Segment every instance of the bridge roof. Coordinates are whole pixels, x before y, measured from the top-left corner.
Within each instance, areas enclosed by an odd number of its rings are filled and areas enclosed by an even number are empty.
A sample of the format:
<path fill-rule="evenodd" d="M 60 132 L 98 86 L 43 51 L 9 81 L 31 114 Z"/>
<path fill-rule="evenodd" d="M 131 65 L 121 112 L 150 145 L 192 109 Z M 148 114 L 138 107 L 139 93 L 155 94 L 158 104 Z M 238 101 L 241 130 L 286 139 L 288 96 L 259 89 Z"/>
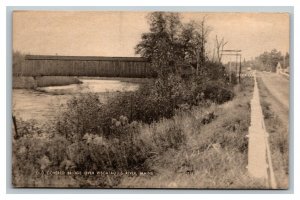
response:
<path fill-rule="evenodd" d="M 83 61 L 115 61 L 140 62 L 147 62 L 147 60 L 143 58 L 139 57 L 113 57 L 95 56 L 67 56 L 49 55 L 26 55 L 25 58 L 25 60 L 64 60 Z"/>

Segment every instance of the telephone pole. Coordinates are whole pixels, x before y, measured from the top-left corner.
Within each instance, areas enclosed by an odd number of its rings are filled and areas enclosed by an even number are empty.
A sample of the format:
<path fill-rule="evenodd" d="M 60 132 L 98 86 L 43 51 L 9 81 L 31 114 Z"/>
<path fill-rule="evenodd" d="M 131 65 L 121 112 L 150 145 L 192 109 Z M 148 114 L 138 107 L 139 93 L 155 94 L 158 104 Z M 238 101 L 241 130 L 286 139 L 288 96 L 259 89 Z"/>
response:
<path fill-rule="evenodd" d="M 229 56 L 235 56 L 236 60 L 236 64 L 235 62 L 236 68 L 236 73 L 238 76 L 238 83 L 242 82 L 241 81 L 241 77 L 240 79 L 241 73 L 241 61 L 242 53 L 241 55 L 242 50 L 222 50 L 222 51 L 221 55 L 224 56 L 222 55 Z M 231 75 L 231 65 L 229 71 L 230 77 Z M 238 57 L 239 59 L 239 68 L 238 65 Z M 230 83 L 231 81 L 231 76 L 230 78 Z"/>

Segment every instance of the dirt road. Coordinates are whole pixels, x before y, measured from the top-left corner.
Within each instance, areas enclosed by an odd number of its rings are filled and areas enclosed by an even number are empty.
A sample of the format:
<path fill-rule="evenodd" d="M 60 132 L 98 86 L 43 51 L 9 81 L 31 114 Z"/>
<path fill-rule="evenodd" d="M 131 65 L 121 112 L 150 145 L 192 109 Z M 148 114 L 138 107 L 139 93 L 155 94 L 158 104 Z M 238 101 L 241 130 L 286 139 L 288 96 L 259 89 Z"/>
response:
<path fill-rule="evenodd" d="M 267 98 L 268 100 L 271 104 L 272 109 L 281 120 L 284 124 L 288 125 L 289 113 L 289 80 L 285 77 L 284 76 L 273 73 L 263 72 L 257 72 L 257 76 L 258 80 L 261 84 L 259 84 L 260 89 L 266 89 L 267 91 Z"/>

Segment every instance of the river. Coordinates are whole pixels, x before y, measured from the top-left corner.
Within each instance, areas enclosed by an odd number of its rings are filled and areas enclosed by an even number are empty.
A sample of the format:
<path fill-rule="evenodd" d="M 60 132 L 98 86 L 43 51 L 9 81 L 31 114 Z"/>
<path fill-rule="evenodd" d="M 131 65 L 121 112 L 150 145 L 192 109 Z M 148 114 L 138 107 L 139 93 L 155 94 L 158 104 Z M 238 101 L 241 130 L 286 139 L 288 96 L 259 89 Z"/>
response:
<path fill-rule="evenodd" d="M 140 83 L 134 82 L 130 82 L 131 79 L 114 80 L 112 79 L 107 80 L 91 79 L 83 78 L 85 79 L 79 79 L 84 83 L 80 84 L 75 84 L 64 86 L 55 86 L 39 88 L 37 90 L 17 89 L 13 89 L 13 102 L 12 106 L 13 110 L 13 114 L 18 120 L 21 118 L 24 120 L 36 120 L 40 125 L 48 121 L 55 120 L 55 118 L 61 109 L 72 96 L 77 94 L 89 92 L 95 93 L 99 94 L 100 101 L 104 101 L 107 96 L 111 95 L 117 92 L 134 91 L 138 89 Z"/>

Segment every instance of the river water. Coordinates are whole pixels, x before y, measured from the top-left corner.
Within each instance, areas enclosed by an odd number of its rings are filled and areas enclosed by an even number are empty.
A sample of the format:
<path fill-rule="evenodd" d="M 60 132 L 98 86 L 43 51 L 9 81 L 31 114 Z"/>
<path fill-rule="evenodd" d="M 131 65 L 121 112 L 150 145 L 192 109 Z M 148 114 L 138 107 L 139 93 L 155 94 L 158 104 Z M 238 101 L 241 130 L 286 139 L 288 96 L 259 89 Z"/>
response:
<path fill-rule="evenodd" d="M 77 94 L 89 92 L 95 93 L 99 94 L 99 98 L 104 101 L 107 96 L 112 94 L 116 92 L 133 91 L 137 90 L 140 84 L 136 83 L 131 83 L 129 78 L 129 81 L 112 80 L 84 79 L 79 79 L 84 83 L 80 84 L 75 84 L 64 86 L 55 86 L 39 88 L 37 89 L 41 91 L 38 91 L 22 89 L 13 89 L 13 102 L 12 106 L 13 110 L 13 115 L 18 119 L 22 118 L 24 120 L 35 120 L 39 123 L 43 123 L 54 119 L 61 109 L 72 96 Z"/>

